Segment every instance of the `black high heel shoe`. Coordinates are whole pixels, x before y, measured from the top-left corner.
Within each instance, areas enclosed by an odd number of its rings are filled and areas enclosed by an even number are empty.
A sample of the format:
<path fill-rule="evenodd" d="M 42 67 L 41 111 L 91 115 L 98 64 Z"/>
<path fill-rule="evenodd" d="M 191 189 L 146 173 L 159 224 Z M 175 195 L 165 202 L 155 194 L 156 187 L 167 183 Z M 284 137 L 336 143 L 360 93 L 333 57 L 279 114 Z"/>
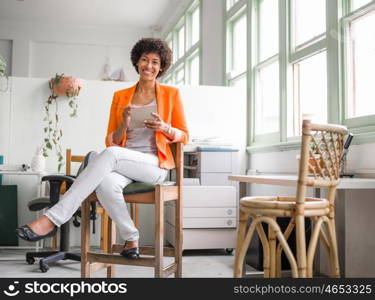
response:
<path fill-rule="evenodd" d="M 128 250 L 123 250 L 120 254 L 124 257 L 128 259 L 135 259 L 139 258 L 139 248 L 137 247 L 133 247 L 135 248 L 126 249 Z M 124 246 L 126 246 L 126 241 Z"/>
<path fill-rule="evenodd" d="M 34 232 L 28 225 L 23 225 L 15 230 L 16 235 L 20 238 L 27 241 L 34 242 L 56 235 L 58 227 L 56 225 L 53 230 L 48 233 L 44 235 L 39 235 Z"/>

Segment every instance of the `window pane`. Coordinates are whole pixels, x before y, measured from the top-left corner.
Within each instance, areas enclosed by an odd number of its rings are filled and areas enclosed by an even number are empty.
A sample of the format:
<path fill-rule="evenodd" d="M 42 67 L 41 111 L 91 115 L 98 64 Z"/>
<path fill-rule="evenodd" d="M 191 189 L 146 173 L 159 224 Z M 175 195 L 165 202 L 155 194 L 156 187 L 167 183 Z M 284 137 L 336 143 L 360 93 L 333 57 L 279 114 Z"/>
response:
<path fill-rule="evenodd" d="M 255 131 L 256 135 L 261 134 L 275 132 L 279 131 L 279 65 L 277 61 L 263 68 L 259 69 L 257 76 L 255 109 L 256 115 Z"/>
<path fill-rule="evenodd" d="M 191 59 L 189 67 L 190 81 L 189 79 L 191 85 L 199 85 L 199 57 L 197 54 L 195 57 Z"/>
<path fill-rule="evenodd" d="M 348 61 L 349 85 L 349 102 L 348 109 L 349 117 L 354 117 L 375 114 L 375 103 L 374 99 L 375 91 L 375 83 L 374 85 L 375 72 L 375 13 L 372 12 L 354 21 L 350 25 L 350 48 Z"/>
<path fill-rule="evenodd" d="M 246 31 L 246 14 L 237 20 L 233 24 L 233 31 L 232 42 L 233 40 L 232 49 L 232 71 L 235 71 L 235 73 L 241 73 L 246 70 L 247 58 L 246 60 L 247 55 L 246 51 L 247 47 Z"/>
<path fill-rule="evenodd" d="M 226 3 L 226 7 L 228 11 L 238 0 L 227 0 Z"/>
<path fill-rule="evenodd" d="M 185 49 L 185 36 L 184 29 L 185 31 L 185 26 L 182 26 L 178 31 L 178 58 L 180 58 L 184 55 Z"/>
<path fill-rule="evenodd" d="M 352 10 L 355 10 L 371 2 L 371 0 L 352 0 Z"/>
<path fill-rule="evenodd" d="M 172 54 L 173 52 L 173 45 L 172 36 L 173 35 L 169 34 L 166 39 L 166 42 L 171 50 L 172 50 Z"/>
<path fill-rule="evenodd" d="M 295 8 L 295 21 L 294 25 L 295 39 L 296 45 L 299 45 L 325 32 L 326 30 L 326 9 L 325 4 L 326 0 L 294 0 Z"/>
<path fill-rule="evenodd" d="M 192 25 L 192 33 L 191 37 L 192 41 L 192 45 L 199 41 L 200 26 L 199 19 L 199 6 L 192 14 L 191 19 Z"/>
<path fill-rule="evenodd" d="M 260 29 L 259 33 L 260 49 L 260 59 L 261 61 L 274 55 L 278 53 L 278 19 L 278 1 L 272 0 L 260 0 L 259 19 Z"/>
<path fill-rule="evenodd" d="M 176 75 L 176 79 L 175 81 L 177 85 L 179 84 L 183 84 L 184 82 L 184 67 L 182 67 L 178 70 L 177 71 Z"/>
<path fill-rule="evenodd" d="M 327 123 L 327 76 L 326 55 L 326 51 L 324 51 L 293 65 L 294 77 L 294 92 L 295 90 L 294 99 L 294 109 L 293 116 L 289 116 L 294 120 L 294 129 L 293 131 L 294 135 L 299 135 L 302 124 L 302 119 L 307 117 L 317 123 Z"/>
<path fill-rule="evenodd" d="M 246 73 L 245 75 L 238 77 L 237 78 L 232 80 L 229 82 L 229 86 L 240 88 L 244 93 L 244 95 L 246 95 L 247 83 L 247 78 Z"/>
<path fill-rule="evenodd" d="M 172 84 L 172 76 L 168 76 L 164 81 L 165 84 Z"/>

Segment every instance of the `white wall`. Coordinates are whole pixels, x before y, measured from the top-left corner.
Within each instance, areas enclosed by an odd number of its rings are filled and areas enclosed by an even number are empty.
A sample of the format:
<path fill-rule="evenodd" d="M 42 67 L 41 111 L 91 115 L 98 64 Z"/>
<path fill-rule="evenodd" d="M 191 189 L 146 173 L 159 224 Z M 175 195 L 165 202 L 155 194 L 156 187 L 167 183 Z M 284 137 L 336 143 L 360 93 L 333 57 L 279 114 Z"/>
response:
<path fill-rule="evenodd" d="M 62 26 L 27 23 L 17 23 L 9 21 L 0 21 L 0 39 L 12 41 L 12 75 L 24 77 L 51 77 L 58 73 L 62 73 L 85 79 L 100 79 L 102 68 L 106 61 L 107 55 L 110 59 L 110 63 L 113 71 L 118 68 L 123 67 L 128 80 L 132 81 L 137 79 L 137 75 L 130 61 L 130 50 L 137 40 L 143 37 L 152 35 L 150 31 L 141 29 L 124 29 L 101 27 L 73 27 L 68 24 Z"/>
<path fill-rule="evenodd" d="M 225 85 L 225 31 L 225 20 L 224 16 L 225 6 L 225 0 L 202 0 L 201 25 L 201 40 L 202 44 L 201 61 L 202 66 L 201 71 L 202 78 L 201 79 L 202 84 L 209 85 Z"/>
<path fill-rule="evenodd" d="M 48 79 L 32 78 L 12 78 L 11 92 L 0 94 L 0 153 L 5 156 L 6 163 L 13 164 L 30 163 L 36 149 L 43 139 L 43 106 L 49 95 L 48 84 Z M 187 121 L 191 136 L 219 136 L 227 140 L 233 141 L 240 149 L 240 156 L 242 171 L 244 171 L 245 161 L 245 108 L 245 98 L 238 89 L 230 87 L 196 86 L 180 86 L 180 90 L 184 105 Z M 62 149 L 73 148 L 73 154 L 85 154 L 92 150 L 100 151 L 104 149 L 104 141 L 113 92 L 127 87 L 134 83 L 126 83 L 95 81 L 84 81 L 84 85 L 77 102 L 79 106 L 77 118 L 70 118 L 67 102 L 63 97 L 58 98 L 59 106 L 60 123 L 63 130 Z M 31 221 L 36 216 L 27 210 L 26 205 L 36 194 L 36 178 L 26 178 L 27 176 L 5 176 L 4 184 L 18 184 L 19 188 L 18 199 L 18 221 L 20 225 Z M 152 244 L 154 231 L 153 226 L 153 206 L 142 206 L 140 213 L 141 235 L 141 244 Z M 53 154 L 47 159 L 47 172 L 56 173 L 57 167 L 56 159 Z M 80 245 L 80 234 L 79 229 L 74 228 L 75 233 L 72 234 L 73 245 Z"/>

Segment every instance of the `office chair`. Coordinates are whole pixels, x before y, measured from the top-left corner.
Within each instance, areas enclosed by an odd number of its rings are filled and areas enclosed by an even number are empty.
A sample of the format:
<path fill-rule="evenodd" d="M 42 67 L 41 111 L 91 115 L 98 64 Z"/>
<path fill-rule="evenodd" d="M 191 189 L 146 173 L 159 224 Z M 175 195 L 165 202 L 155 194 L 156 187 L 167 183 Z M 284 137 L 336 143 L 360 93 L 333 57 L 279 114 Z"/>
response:
<path fill-rule="evenodd" d="M 70 188 L 76 178 L 86 166 L 88 162 L 88 155 L 84 156 L 72 156 L 69 148 L 66 157 L 66 176 L 62 175 L 51 175 L 42 177 L 42 181 L 49 181 L 50 189 L 49 197 L 42 197 L 34 199 L 27 204 L 30 211 L 34 211 L 36 212 L 51 207 L 59 201 L 60 195 Z M 40 269 L 43 273 L 49 271 L 49 264 L 56 261 L 70 259 L 76 261 L 80 261 L 81 259 L 80 253 L 69 252 L 70 244 L 70 225 L 68 221 L 60 227 L 60 247 L 58 251 L 54 249 L 51 251 L 29 252 L 26 253 L 26 260 L 29 264 L 33 264 L 35 262 L 35 258 L 40 258 L 39 265 Z M 82 162 L 76 176 L 71 176 L 71 162 Z M 90 218 L 94 223 L 96 218 L 96 214 L 101 210 L 97 210 L 95 205 L 92 205 L 90 214 Z M 75 226 L 79 226 L 77 219 L 80 214 L 80 210 L 77 210 L 73 216 L 74 220 L 73 222 Z M 94 232 L 95 234 L 95 226 L 93 226 Z M 52 243 L 55 244 L 54 240 Z"/>

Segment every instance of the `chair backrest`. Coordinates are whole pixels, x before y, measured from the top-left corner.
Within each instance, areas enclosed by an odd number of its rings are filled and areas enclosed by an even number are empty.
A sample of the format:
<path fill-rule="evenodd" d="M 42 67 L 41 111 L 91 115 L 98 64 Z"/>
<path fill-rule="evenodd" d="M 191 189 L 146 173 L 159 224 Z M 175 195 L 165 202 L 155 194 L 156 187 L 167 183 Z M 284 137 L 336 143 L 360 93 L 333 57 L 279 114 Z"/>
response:
<path fill-rule="evenodd" d="M 67 149 L 66 152 L 66 175 L 70 175 L 71 177 L 71 170 L 72 162 L 78 162 L 82 163 L 84 161 L 85 157 L 85 156 L 76 155 L 72 155 L 72 153 L 71 149 Z"/>
<path fill-rule="evenodd" d="M 344 138 L 348 132 L 346 127 L 338 125 L 314 124 L 309 120 L 304 120 L 302 127 L 302 138 L 300 160 L 298 177 L 297 198 L 298 203 L 304 202 L 306 186 L 335 188 L 339 182 L 340 169 L 342 161 L 341 159 L 343 150 Z"/>

